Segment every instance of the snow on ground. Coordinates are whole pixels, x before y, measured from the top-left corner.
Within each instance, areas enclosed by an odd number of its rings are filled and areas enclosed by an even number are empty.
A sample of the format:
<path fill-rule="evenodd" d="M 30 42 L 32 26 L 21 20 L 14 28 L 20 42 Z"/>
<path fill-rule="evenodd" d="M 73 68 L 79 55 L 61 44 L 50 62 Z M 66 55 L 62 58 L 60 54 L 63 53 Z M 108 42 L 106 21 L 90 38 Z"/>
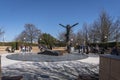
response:
<path fill-rule="evenodd" d="M 90 56 L 88 58 L 80 60 L 79 61 L 91 64 L 99 64 L 99 55 L 95 54 L 97 55 L 93 54 L 89 54 L 88 56 Z"/>
<path fill-rule="evenodd" d="M 8 55 L 15 54 L 13 53 L 8 53 L 6 54 L 2 54 L 1 57 L 1 65 L 2 67 L 11 65 L 17 63 L 22 62 L 20 61 L 12 60 L 5 57 Z"/>
<path fill-rule="evenodd" d="M 88 55 L 89 57 L 85 59 L 80 60 L 68 61 L 49 62 L 40 62 L 24 61 L 19 61 L 7 59 L 5 56 L 9 54 L 5 54 L 4 56 L 3 54 L 1 60 L 2 64 L 2 72 L 3 76 L 8 76 L 21 75 L 25 78 L 22 80 L 73 80 L 78 79 L 76 78 L 80 75 L 89 75 L 93 77 L 94 78 L 98 78 L 99 68 L 99 56 L 97 55 L 90 54 Z"/>

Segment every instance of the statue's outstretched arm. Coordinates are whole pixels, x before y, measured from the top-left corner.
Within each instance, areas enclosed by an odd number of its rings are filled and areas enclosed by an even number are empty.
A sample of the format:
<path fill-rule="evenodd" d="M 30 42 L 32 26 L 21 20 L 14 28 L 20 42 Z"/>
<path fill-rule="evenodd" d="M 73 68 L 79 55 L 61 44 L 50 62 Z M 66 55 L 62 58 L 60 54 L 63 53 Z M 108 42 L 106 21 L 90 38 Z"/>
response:
<path fill-rule="evenodd" d="M 65 28 L 67 27 L 61 24 L 58 24 L 61 26 Z"/>
<path fill-rule="evenodd" d="M 80 23 L 75 23 L 75 24 L 71 26 L 71 28 L 79 24 Z"/>

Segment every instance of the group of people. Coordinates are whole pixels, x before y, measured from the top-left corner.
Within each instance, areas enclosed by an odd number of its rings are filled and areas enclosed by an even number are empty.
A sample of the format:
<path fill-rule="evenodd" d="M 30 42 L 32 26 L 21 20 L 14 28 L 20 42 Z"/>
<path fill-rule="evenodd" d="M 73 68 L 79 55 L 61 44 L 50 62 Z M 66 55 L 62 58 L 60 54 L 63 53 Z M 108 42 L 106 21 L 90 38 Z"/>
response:
<path fill-rule="evenodd" d="M 77 45 L 76 48 L 77 49 L 79 53 L 87 53 L 87 55 L 90 51 L 90 47 L 88 46 L 81 45 Z"/>
<path fill-rule="evenodd" d="M 32 46 L 21 45 L 20 48 L 22 53 L 23 52 L 32 52 Z"/>
<path fill-rule="evenodd" d="M 104 54 L 106 50 L 107 51 L 109 51 L 106 53 L 109 53 L 113 55 L 120 55 L 120 48 L 118 46 L 114 46 L 114 47 L 109 49 L 109 48 L 100 47 L 97 45 L 94 47 L 90 46 L 92 47 L 88 46 L 78 46 L 78 52 L 81 53 L 88 53 L 86 52 L 90 53 L 88 52 L 97 53 Z"/>

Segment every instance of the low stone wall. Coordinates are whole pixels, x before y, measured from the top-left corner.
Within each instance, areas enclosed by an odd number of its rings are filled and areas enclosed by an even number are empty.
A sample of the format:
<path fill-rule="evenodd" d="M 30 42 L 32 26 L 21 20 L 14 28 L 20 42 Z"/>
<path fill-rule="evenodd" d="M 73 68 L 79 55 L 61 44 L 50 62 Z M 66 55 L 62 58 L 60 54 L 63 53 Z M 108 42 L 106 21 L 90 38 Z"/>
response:
<path fill-rule="evenodd" d="M 100 80 L 120 80 L 120 56 L 112 55 L 101 55 L 100 58 L 100 69 L 99 70 Z"/>
<path fill-rule="evenodd" d="M 33 46 L 32 48 L 32 52 L 36 53 L 40 52 L 40 48 L 39 50 L 38 46 Z"/>
<path fill-rule="evenodd" d="M 10 46 L 0 46 L 0 54 L 3 53 L 7 53 L 6 48 L 8 47 L 12 47 Z"/>

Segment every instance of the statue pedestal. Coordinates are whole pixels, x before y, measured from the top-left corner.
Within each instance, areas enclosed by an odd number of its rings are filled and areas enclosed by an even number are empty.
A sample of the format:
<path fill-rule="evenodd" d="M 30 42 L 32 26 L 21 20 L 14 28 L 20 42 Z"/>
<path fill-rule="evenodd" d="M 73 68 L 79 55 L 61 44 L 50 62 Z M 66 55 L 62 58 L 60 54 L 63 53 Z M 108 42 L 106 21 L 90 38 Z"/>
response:
<path fill-rule="evenodd" d="M 112 55 L 101 55 L 100 58 L 100 67 L 99 71 L 100 79 L 98 80 L 120 80 L 120 56 Z"/>

